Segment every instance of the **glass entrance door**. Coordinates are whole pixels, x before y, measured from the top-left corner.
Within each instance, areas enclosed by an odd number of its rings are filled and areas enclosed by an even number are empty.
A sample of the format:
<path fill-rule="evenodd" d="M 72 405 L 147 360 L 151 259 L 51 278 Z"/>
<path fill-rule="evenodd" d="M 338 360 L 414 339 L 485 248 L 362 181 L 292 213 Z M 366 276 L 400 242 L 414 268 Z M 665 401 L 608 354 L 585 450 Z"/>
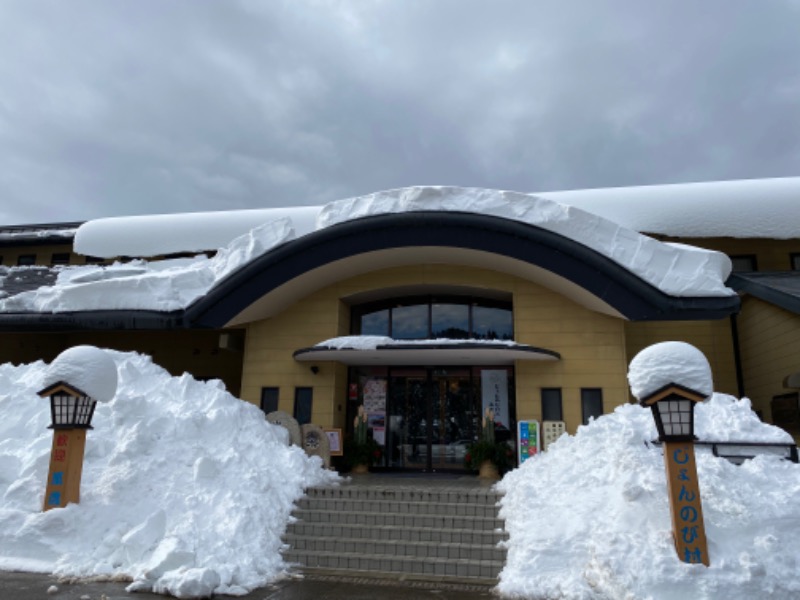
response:
<path fill-rule="evenodd" d="M 405 369 L 392 369 L 389 379 L 389 423 L 387 439 L 388 466 L 429 471 L 464 469 L 464 456 L 468 445 L 474 437 L 479 418 L 479 406 L 469 369 Z"/>

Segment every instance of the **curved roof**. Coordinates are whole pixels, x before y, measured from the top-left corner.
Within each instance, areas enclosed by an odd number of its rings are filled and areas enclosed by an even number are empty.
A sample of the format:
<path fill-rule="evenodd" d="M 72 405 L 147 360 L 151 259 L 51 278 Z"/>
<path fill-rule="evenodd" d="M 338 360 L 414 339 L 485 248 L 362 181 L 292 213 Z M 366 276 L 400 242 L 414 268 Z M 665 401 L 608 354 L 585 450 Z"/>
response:
<path fill-rule="evenodd" d="M 406 212 L 369 216 L 335 224 L 273 249 L 234 272 L 186 310 L 185 316 L 189 323 L 207 327 L 231 326 L 270 316 L 310 292 L 347 277 L 390 266 L 428 262 L 434 250 L 437 263 L 474 264 L 526 277 L 555 289 L 591 308 L 633 320 L 705 319 L 722 317 L 738 310 L 737 296 L 679 297 L 666 294 L 603 254 L 565 236 L 531 225 L 498 217 L 458 212 Z"/>

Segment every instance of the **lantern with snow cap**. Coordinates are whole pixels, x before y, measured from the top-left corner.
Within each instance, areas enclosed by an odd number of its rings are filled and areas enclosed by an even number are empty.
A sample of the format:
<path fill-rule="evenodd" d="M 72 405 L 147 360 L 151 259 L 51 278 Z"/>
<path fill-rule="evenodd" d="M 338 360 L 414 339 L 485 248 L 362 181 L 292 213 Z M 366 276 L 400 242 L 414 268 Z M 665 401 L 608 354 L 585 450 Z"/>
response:
<path fill-rule="evenodd" d="M 80 485 L 87 430 L 92 429 L 91 424 L 97 402 L 108 402 L 115 396 L 117 385 L 117 366 L 106 351 L 90 346 L 77 346 L 64 351 L 49 366 L 45 375 L 44 388 L 39 392 L 40 396 L 49 398 L 51 419 L 49 428 L 53 430 L 53 440 L 43 510 L 62 507 L 70 503 L 78 503 L 80 498 Z"/>
<path fill-rule="evenodd" d="M 91 422 L 97 401 L 84 392 L 75 388 L 64 382 L 58 382 L 39 392 L 40 397 L 50 397 L 51 419 L 50 429 L 91 429 Z"/>
<path fill-rule="evenodd" d="M 695 390 L 673 383 L 671 383 L 640 400 L 640 404 L 651 408 L 659 436 L 659 441 L 666 442 L 694 441 L 694 409 L 696 404 L 704 400 L 705 396 Z"/>

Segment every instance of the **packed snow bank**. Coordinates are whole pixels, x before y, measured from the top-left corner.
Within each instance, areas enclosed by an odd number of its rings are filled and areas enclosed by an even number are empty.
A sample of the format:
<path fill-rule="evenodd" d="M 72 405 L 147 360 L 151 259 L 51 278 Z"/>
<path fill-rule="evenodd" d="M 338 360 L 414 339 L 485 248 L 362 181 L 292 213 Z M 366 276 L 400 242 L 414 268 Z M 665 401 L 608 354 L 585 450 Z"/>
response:
<path fill-rule="evenodd" d="M 632 360 L 629 366 L 628 380 L 633 396 L 640 400 L 670 384 L 679 384 L 708 397 L 713 393 L 713 380 L 711 368 L 705 355 L 698 349 L 688 343 L 676 341 L 669 341 L 652 345 L 639 352 Z"/>
<path fill-rule="evenodd" d="M 228 244 L 237 237 L 264 224 L 278 220 L 289 220 L 299 235 L 303 235 L 313 230 L 316 216 L 321 207 L 310 206 L 243 210 L 102 218 L 86 222 L 79 227 L 74 238 L 74 250 L 83 255 L 110 258 L 121 256 L 149 257 L 189 252 L 199 252 L 215 250 Z"/>
<path fill-rule="evenodd" d="M 59 575 L 133 578 L 130 590 L 149 590 L 185 597 L 244 593 L 280 576 L 285 567 L 278 550 L 293 504 L 307 486 L 334 483 L 338 476 L 322 468 L 320 459 L 307 457 L 300 448 L 287 446 L 287 432 L 266 422 L 261 410 L 228 394 L 218 380 L 202 384 L 188 375 L 173 377 L 141 354 L 108 352 L 115 362 L 120 383 L 113 401 L 98 406 L 87 438 L 80 504 L 41 513 L 52 435 L 48 403 L 37 396 L 49 372 L 44 362 L 20 366 L 0 365 L 0 522 L 0 568 L 54 572 Z"/>
<path fill-rule="evenodd" d="M 625 228 L 594 214 L 544 198 L 513 192 L 470 188 L 428 186 L 397 189 L 334 202 L 324 206 L 317 219 L 317 230 L 354 219 L 383 214 L 419 211 L 441 211 L 464 212 L 495 216 L 525 223 L 556 233 L 590 248 L 607 257 L 667 294 L 683 297 L 731 296 L 736 293 L 723 285 L 731 271 L 731 263 L 727 256 L 721 253 L 684 245 L 666 244 Z"/>
<path fill-rule="evenodd" d="M 800 465 L 769 456 L 761 456 L 738 467 L 698 446 L 697 463 L 711 566 L 685 564 L 678 559 L 673 545 L 662 449 L 645 443 L 657 436 L 650 410 L 636 405 L 624 405 L 580 428 L 575 436 L 563 436 L 544 452 L 506 475 L 497 487 L 505 493 L 500 509 L 510 535 L 507 562 L 501 574 L 498 589 L 504 596 L 524 598 L 663 600 L 747 600 L 766 597 L 781 600 L 800 597 L 800 547 L 795 536 L 800 529 Z M 761 423 L 753 412 L 749 400 L 717 394 L 696 407 L 696 432 L 701 440 L 741 440 L 792 443 L 792 438 L 781 429 Z"/>
<path fill-rule="evenodd" d="M 191 259 L 179 259 L 149 262 L 139 260 L 128 263 L 116 263 L 108 267 L 94 265 L 61 268 L 56 285 L 43 287 L 0 300 L 0 312 L 63 312 L 97 310 L 144 310 L 171 311 L 183 309 L 205 294 L 226 277 L 259 256 L 273 248 L 294 238 L 295 234 L 289 219 L 279 219 L 260 226 L 232 240 L 211 259 L 201 255 Z"/>

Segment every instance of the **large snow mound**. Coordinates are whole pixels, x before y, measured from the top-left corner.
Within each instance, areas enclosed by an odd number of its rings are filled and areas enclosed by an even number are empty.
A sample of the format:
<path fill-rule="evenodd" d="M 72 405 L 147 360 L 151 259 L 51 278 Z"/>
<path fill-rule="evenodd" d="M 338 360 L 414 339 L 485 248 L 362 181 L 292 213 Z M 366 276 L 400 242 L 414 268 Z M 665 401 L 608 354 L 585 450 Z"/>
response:
<path fill-rule="evenodd" d="M 724 285 L 731 269 L 730 259 L 721 253 L 679 244 L 665 244 L 586 211 L 535 196 L 513 192 L 472 188 L 425 186 L 384 191 L 331 203 L 323 207 L 317 218 L 317 230 L 354 219 L 383 214 L 420 211 L 445 211 L 484 214 L 522 222 L 556 233 L 590 248 L 607 257 L 667 294 L 683 297 L 731 296 L 736 293 Z"/>
<path fill-rule="evenodd" d="M 36 396 L 48 366 L 41 362 L 23 366 L 0 365 L 0 523 L 0 568 L 52 572 L 59 575 L 86 577 L 131 577 L 131 590 L 150 590 L 182 597 L 207 596 L 211 594 L 242 594 L 279 577 L 286 569 L 278 550 L 294 503 L 308 486 L 335 483 L 339 476 L 322 468 L 320 459 L 307 457 L 299 447 L 289 446 L 285 429 L 269 424 L 259 409 L 228 394 L 220 381 L 200 382 L 187 375 L 174 378 L 143 355 L 107 351 L 116 364 L 119 380 L 118 392 L 112 402 L 98 406 L 87 438 L 80 503 L 40 513 L 46 481 L 52 435 L 48 405 Z"/>
<path fill-rule="evenodd" d="M 652 345 L 639 352 L 630 362 L 628 373 L 628 380 L 633 396 L 640 400 L 670 384 L 678 384 L 695 391 L 707 397 L 713 393 L 713 378 L 711 368 L 705 355 L 697 348 L 687 343 L 678 341 L 668 341 Z"/>
<path fill-rule="evenodd" d="M 505 493 L 500 505 L 509 535 L 507 563 L 501 574 L 498 589 L 502 595 L 517 598 L 533 598 L 657 600 L 749 600 L 756 597 L 783 600 L 800 597 L 800 547 L 796 538 L 800 525 L 800 466 L 773 456 L 761 456 L 737 466 L 701 447 L 696 449 L 698 474 L 710 554 L 710 567 L 685 564 L 678 559 L 672 540 L 665 471 L 661 449 L 646 443 L 657 436 L 650 410 L 636 405 L 624 405 L 580 428 L 575 436 L 563 436 L 544 452 L 506 475 L 497 487 Z M 789 434 L 759 421 L 748 400 L 718 394 L 697 406 L 696 421 L 697 433 L 701 440 L 767 441 L 793 443 Z"/>

